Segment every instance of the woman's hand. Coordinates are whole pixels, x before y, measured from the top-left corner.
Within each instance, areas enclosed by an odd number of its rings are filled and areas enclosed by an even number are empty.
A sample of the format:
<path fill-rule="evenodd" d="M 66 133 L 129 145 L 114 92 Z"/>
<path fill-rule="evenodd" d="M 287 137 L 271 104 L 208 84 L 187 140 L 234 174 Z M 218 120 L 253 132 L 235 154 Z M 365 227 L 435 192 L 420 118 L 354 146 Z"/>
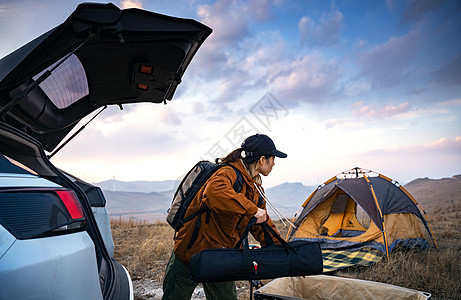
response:
<path fill-rule="evenodd" d="M 267 219 L 267 214 L 266 210 L 259 208 L 256 214 L 254 216 L 257 220 L 256 224 L 262 223 L 266 221 Z"/>

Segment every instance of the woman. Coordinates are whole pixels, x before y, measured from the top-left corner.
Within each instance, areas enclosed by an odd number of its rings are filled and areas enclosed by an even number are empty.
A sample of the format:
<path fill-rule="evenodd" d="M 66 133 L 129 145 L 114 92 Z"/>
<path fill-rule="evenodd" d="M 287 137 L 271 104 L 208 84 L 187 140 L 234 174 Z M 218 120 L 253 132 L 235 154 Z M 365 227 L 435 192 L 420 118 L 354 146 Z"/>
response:
<path fill-rule="evenodd" d="M 211 213 L 201 215 L 200 226 L 197 234 L 193 234 L 196 220 L 185 223 L 175 238 L 174 251 L 171 256 L 166 271 L 163 284 L 164 295 L 162 299 L 189 299 L 198 283 L 193 281 L 189 265 L 190 257 L 202 250 L 212 248 L 233 248 L 240 238 L 251 217 L 257 218 L 257 224 L 266 222 L 275 230 L 275 226 L 267 214 L 265 201 L 261 195 L 262 191 L 260 174 L 268 176 L 274 165 L 275 157 L 286 158 L 286 154 L 277 150 L 272 140 L 267 135 L 257 134 L 247 138 L 239 148 L 222 158 L 220 164 L 225 165 L 212 175 L 193 199 L 187 211 L 185 217 L 198 210 L 205 205 L 210 209 Z M 237 299 L 235 282 L 203 283 L 206 299 Z M 273 241 L 277 243 L 276 239 L 265 235 L 260 226 L 255 225 L 251 230 L 252 235 L 264 246 Z M 244 183 L 239 194 L 232 188 L 237 178 L 235 168 L 241 173 Z M 193 235 L 195 240 L 192 245 L 189 244 Z M 270 238 L 271 242 L 265 240 Z"/>

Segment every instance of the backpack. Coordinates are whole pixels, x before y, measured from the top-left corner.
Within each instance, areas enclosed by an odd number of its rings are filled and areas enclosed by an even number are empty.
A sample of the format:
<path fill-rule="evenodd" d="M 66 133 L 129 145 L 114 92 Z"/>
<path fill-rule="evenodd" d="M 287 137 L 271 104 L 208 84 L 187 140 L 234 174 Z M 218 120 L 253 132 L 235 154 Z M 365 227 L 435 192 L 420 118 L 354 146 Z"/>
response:
<path fill-rule="evenodd" d="M 243 180 L 241 172 L 238 169 L 231 165 L 224 165 L 215 163 L 208 161 L 200 161 L 188 172 L 179 185 L 174 195 L 171 206 L 168 210 L 167 222 L 171 227 L 175 229 L 175 232 L 179 231 L 183 224 L 191 220 L 197 216 L 199 216 L 198 221 L 196 224 L 196 230 L 198 233 L 198 228 L 200 225 L 200 217 L 203 212 L 210 212 L 209 208 L 205 206 L 190 215 L 186 219 L 184 216 L 192 200 L 201 188 L 214 173 L 222 167 L 229 166 L 235 170 L 237 177 L 237 179 L 233 186 L 234 190 L 239 194 L 243 185 Z"/>

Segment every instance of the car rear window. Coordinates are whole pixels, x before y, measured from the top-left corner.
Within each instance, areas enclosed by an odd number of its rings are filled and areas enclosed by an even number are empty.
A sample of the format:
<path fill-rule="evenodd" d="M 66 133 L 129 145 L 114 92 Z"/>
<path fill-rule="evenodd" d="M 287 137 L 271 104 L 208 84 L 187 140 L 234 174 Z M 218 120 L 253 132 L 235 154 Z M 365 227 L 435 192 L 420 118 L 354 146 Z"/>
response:
<path fill-rule="evenodd" d="M 55 69 L 49 77 L 39 85 L 41 88 L 58 109 L 62 109 L 67 107 L 74 103 L 89 93 L 87 78 L 83 67 L 77 56 L 71 55 L 68 59 Z M 51 68 L 58 63 L 55 63 L 33 77 L 34 80 L 38 79 L 45 71 Z"/>

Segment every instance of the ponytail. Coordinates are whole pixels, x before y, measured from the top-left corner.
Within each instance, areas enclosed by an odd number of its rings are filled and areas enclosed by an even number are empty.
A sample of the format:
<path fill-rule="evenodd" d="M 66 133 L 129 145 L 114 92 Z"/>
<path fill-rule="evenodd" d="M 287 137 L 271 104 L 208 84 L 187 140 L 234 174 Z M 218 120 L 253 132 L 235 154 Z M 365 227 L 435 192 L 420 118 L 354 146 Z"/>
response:
<path fill-rule="evenodd" d="M 241 158 L 242 158 L 241 154 L 243 150 L 242 148 L 238 148 L 236 149 L 223 158 L 217 158 L 216 160 L 217 164 L 218 162 L 221 164 L 228 164 L 236 161 Z"/>
<path fill-rule="evenodd" d="M 244 164 L 248 167 L 251 164 L 259 160 L 260 156 L 248 156 L 242 157 L 242 153 L 243 149 L 242 148 L 238 148 L 233 151 L 223 158 L 218 158 L 216 159 L 216 163 L 223 164 L 228 164 L 237 161 L 238 159 L 242 159 Z M 271 155 L 263 155 L 267 158 L 271 157 Z"/>

